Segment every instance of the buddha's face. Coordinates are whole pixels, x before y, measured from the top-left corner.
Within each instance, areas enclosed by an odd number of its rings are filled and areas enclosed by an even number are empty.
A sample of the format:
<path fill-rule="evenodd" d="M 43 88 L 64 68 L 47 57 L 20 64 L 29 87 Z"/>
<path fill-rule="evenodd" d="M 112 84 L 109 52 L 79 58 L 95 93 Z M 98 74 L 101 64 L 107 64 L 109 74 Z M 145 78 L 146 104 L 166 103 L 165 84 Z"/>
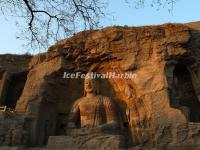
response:
<path fill-rule="evenodd" d="M 85 78 L 84 85 L 84 89 L 86 93 L 94 93 L 96 88 L 95 80 L 91 78 Z"/>

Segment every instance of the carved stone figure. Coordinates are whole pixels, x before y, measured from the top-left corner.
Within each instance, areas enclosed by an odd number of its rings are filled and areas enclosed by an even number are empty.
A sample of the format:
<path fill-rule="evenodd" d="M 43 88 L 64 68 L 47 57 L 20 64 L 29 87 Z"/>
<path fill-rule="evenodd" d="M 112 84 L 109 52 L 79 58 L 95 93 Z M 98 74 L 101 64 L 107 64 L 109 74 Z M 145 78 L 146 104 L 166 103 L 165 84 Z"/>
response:
<path fill-rule="evenodd" d="M 68 126 L 68 128 L 96 128 L 96 127 L 102 131 L 106 131 L 117 130 L 119 126 L 117 117 L 116 112 L 116 108 L 114 102 L 109 98 L 105 96 L 99 95 L 98 96 L 97 89 L 96 80 L 88 75 L 87 73 L 87 75 L 84 82 L 84 86 L 85 96 L 80 98 L 81 99 L 76 100 L 72 107 L 69 117 Z"/>
<path fill-rule="evenodd" d="M 126 111 L 127 119 L 128 119 L 132 134 L 132 136 L 134 144 L 139 144 L 144 142 L 147 141 L 148 137 L 147 131 L 146 133 L 145 131 L 146 127 L 147 129 L 148 123 L 148 118 L 146 113 L 148 113 L 146 109 L 145 111 L 145 107 L 144 104 L 142 100 L 136 97 L 136 92 L 132 86 L 130 85 L 128 85 L 125 89 L 125 94 L 127 101 L 127 106 Z"/>

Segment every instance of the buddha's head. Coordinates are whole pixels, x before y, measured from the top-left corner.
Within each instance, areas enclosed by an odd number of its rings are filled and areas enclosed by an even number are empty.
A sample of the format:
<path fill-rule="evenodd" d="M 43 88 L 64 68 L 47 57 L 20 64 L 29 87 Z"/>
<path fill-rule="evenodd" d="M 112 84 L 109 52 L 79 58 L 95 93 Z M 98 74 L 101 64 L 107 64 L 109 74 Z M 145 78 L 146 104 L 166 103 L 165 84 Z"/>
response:
<path fill-rule="evenodd" d="M 84 81 L 84 88 L 85 94 L 88 93 L 92 93 L 96 95 L 97 93 L 97 85 L 96 80 L 92 77 L 91 77 L 89 73 L 88 73 Z"/>

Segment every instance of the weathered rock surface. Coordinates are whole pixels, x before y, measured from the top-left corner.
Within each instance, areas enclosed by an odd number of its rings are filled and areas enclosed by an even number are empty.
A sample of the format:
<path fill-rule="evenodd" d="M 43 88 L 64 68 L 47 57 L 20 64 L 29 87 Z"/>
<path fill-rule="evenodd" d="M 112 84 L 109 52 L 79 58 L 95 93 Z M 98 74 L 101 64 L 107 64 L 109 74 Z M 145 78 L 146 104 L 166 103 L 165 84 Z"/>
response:
<path fill-rule="evenodd" d="M 65 136 L 57 136 L 59 137 L 50 136 L 49 139 L 47 147 L 47 149 L 84 149 L 97 149 L 97 148 L 101 150 L 120 149 L 120 147 L 124 146 L 123 143 L 121 143 L 122 138 L 119 136 L 110 135 L 98 136 L 91 135 L 86 137 L 85 136 L 81 137 L 79 135 L 78 139 L 77 137 Z"/>
<path fill-rule="evenodd" d="M 62 141 L 71 141 L 73 146 L 73 138 L 86 146 L 81 148 L 102 148 L 108 145 L 115 146 L 120 143 L 114 142 L 115 139 L 107 141 L 104 134 L 96 138 L 105 139 L 104 143 L 94 139 L 87 141 L 82 140 L 78 137 L 68 137 L 63 129 L 63 124 L 67 120 L 69 112 L 74 101 L 83 96 L 83 79 L 69 79 L 63 78 L 64 72 L 69 73 L 79 72 L 86 73 L 90 71 L 106 74 L 108 72 L 123 73 L 127 72 L 136 74 L 136 78 L 132 79 L 126 79 L 112 78 L 99 80 L 99 88 L 101 94 L 111 97 L 118 104 L 118 113 L 122 127 L 127 137 L 127 144 L 125 148 L 136 149 L 188 149 L 199 149 L 200 145 L 200 59 L 200 22 L 186 24 L 166 24 L 158 26 L 132 27 L 108 27 L 104 29 L 89 32 L 82 32 L 68 39 L 61 41 L 49 48 L 47 52 L 27 59 L 18 63 L 9 63 L 7 72 L 18 72 L 18 69 L 14 66 L 23 62 L 20 72 L 27 72 L 27 79 L 23 78 L 22 91 L 19 97 L 12 93 L 9 99 L 4 95 L 4 100 L 0 100 L 1 104 L 15 109 L 15 113 L 21 116 L 24 127 L 23 128 L 28 134 L 28 147 L 43 147 L 47 145 L 47 149 L 51 149 L 52 144 L 48 145 L 48 139 L 58 136 L 58 140 L 64 136 L 67 138 Z M 6 79 L 10 78 L 8 74 L 6 77 L 2 78 L 4 90 L 11 84 Z M 0 66 L 6 66 L 4 55 L 2 60 L 0 56 Z M 10 92 L 15 91 L 13 89 L 4 91 Z M 18 77 L 16 81 L 22 82 Z M 14 87 L 17 82 L 13 82 Z M 72 148 L 77 149 L 76 145 Z M 15 89 L 19 89 L 17 85 Z"/>
<path fill-rule="evenodd" d="M 29 65 L 28 65 L 32 57 L 33 56 L 25 55 L 14 55 L 6 54 L 4 55 L 0 55 L 0 105 L 5 105 L 10 107 L 13 108 L 15 107 L 17 99 L 20 97 L 25 83 L 26 81 L 26 77 L 29 70 Z"/>

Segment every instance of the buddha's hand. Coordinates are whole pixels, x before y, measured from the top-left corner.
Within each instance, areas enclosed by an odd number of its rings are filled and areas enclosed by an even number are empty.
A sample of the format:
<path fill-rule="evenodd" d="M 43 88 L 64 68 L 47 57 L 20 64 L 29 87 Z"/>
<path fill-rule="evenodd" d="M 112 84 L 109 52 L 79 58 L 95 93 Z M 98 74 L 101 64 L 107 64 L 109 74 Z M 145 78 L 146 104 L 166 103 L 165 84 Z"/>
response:
<path fill-rule="evenodd" d="M 68 129 L 72 129 L 76 128 L 76 127 L 74 122 L 68 122 L 67 127 Z"/>

